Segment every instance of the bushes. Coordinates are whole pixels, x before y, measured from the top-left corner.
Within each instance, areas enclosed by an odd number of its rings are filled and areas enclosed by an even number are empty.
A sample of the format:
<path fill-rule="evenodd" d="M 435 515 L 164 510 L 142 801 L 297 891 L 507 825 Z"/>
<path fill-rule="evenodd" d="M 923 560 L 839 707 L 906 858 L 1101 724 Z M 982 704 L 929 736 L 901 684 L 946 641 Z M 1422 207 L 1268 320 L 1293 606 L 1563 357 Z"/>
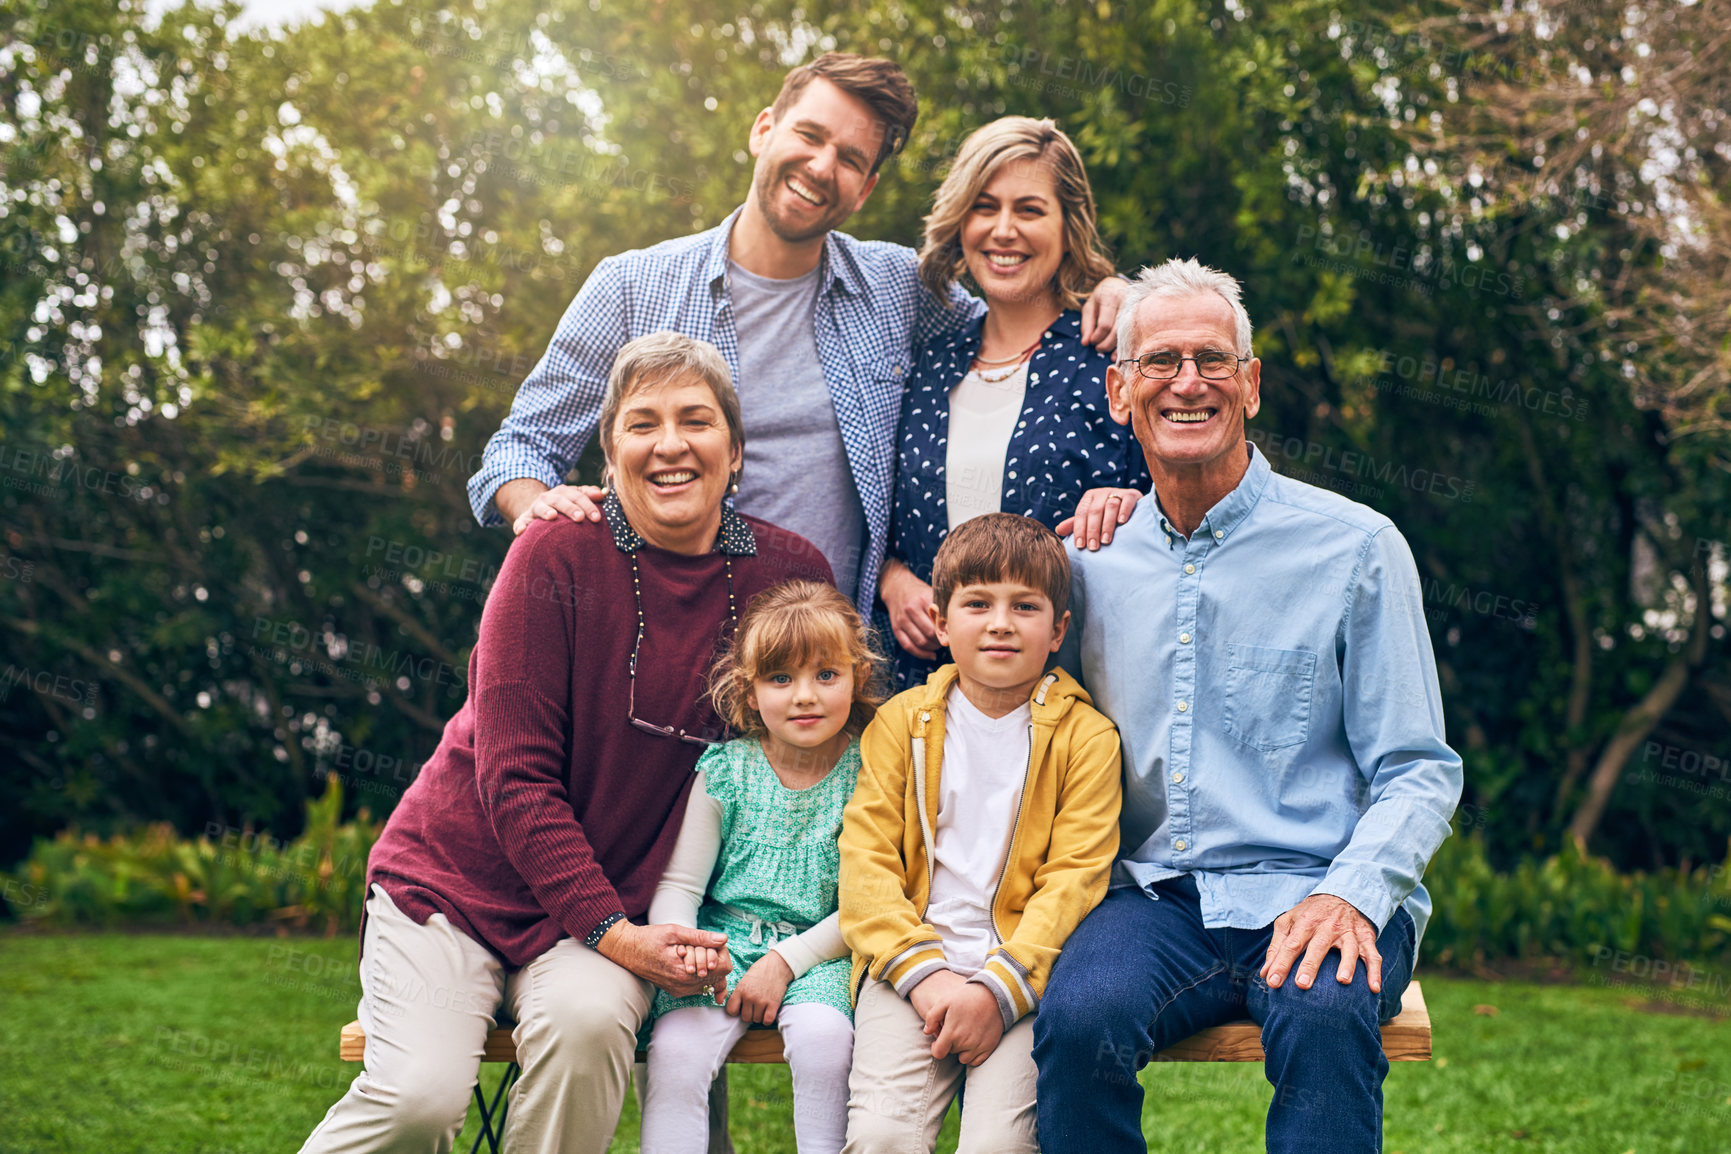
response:
<path fill-rule="evenodd" d="M 364 897 L 367 857 L 382 828 L 364 808 L 353 822 L 339 825 L 342 802 L 340 781 L 331 775 L 322 798 L 308 803 L 305 830 L 287 845 L 264 833 L 215 826 L 195 841 L 179 839 L 165 822 L 104 840 L 69 829 L 50 841 L 38 840 L 17 874 L 3 875 L 6 903 L 26 922 L 54 926 L 174 925 L 190 927 L 274 924 L 333 933 L 357 927 Z"/>
<path fill-rule="evenodd" d="M 1700 965 L 1711 960 L 1731 960 L 1731 863 L 1681 871 L 1617 873 L 1604 859 L 1584 858 L 1572 848 L 1542 860 L 1527 859 L 1506 874 L 1495 871 L 1487 859 L 1481 833 L 1450 837 L 1427 870 L 1425 880 L 1435 906 L 1422 949 L 1426 962 L 1463 967 L 1503 959 L 1552 959 L 1589 964 L 1603 959 L 1605 949 Z"/>
<path fill-rule="evenodd" d="M 215 829 L 194 841 L 179 840 L 165 824 L 105 840 L 71 831 L 38 842 L 19 872 L 4 878 L 7 901 L 26 922 L 55 926 L 177 925 L 188 926 L 273 924 L 335 932 L 356 927 L 364 898 L 366 858 L 382 827 L 364 809 L 353 823 L 340 824 L 341 786 L 333 774 L 321 799 L 308 803 L 305 833 L 286 845 L 263 833 Z M 1449 838 L 1425 875 L 1435 908 L 1425 936 L 1425 962 L 1462 968 L 1501 960 L 1551 959 L 1586 965 L 1605 958 L 1604 949 L 1694 965 L 1731 961 L 1731 866 L 1718 865 L 1682 871 L 1617 873 L 1602 859 L 1584 858 L 1572 850 L 1500 873 L 1489 864 L 1480 831 Z"/>

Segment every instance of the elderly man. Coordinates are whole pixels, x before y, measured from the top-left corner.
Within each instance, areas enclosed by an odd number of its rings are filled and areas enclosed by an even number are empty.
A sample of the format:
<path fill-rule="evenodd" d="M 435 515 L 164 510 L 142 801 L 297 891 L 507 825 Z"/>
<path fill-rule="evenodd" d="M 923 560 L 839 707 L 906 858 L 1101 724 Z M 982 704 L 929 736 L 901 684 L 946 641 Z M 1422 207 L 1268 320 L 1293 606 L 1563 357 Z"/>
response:
<path fill-rule="evenodd" d="M 1114 887 L 1066 943 L 1035 1023 L 1040 1145 L 1047 1154 L 1144 1152 L 1138 1070 L 1157 1052 L 1202 1028 L 1247 1016 L 1260 1025 L 1273 1097 L 1266 1125 L 1268 1151 L 1349 1154 L 1381 1150 L 1381 1085 L 1387 1070 L 1377 1027 L 1397 1012 L 1431 905 L 1420 876 L 1447 833 L 1461 789 L 1461 761 L 1444 740 L 1443 712 L 1413 558 L 1389 518 L 1328 491 L 1276 475 L 1245 435 L 1245 420 L 1258 412 L 1260 370 L 1237 280 L 1192 261 L 1175 260 L 1144 271 L 1126 295 L 1118 324 L 1122 359 L 1107 374 L 1113 418 L 1134 427 L 1154 481 L 1154 501 L 1143 501 L 1107 550 L 1072 553 L 1074 620 L 1062 659 L 1121 729 L 1125 793 Z"/>

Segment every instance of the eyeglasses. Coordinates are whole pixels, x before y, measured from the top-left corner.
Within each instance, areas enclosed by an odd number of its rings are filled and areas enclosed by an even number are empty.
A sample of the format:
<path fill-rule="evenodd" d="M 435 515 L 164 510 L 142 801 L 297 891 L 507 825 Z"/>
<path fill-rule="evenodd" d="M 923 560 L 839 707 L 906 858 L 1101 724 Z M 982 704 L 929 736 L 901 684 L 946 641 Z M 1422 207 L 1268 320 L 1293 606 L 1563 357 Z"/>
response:
<path fill-rule="evenodd" d="M 1178 376 L 1185 361 L 1193 361 L 1199 375 L 1205 379 L 1218 380 L 1228 379 L 1236 373 L 1242 363 L 1254 359 L 1248 355 L 1242 357 L 1215 350 L 1205 350 L 1193 356 L 1183 356 L 1171 351 L 1157 351 L 1138 358 L 1130 358 L 1118 361 L 1119 366 L 1134 364 L 1142 377 L 1155 380 L 1170 380 Z"/>
<path fill-rule="evenodd" d="M 705 735 L 689 733 L 682 728 L 660 725 L 638 718 L 635 714 L 635 687 L 639 652 L 645 633 L 645 626 L 637 555 L 634 550 L 631 554 L 633 582 L 638 628 L 630 660 L 629 670 L 630 684 L 628 698 L 627 720 L 632 727 L 650 735 L 675 739 L 704 749 L 725 740 L 725 729 Z M 724 553 L 723 558 L 726 575 L 730 615 L 733 626 L 737 629 L 738 617 L 734 593 L 730 556 Z"/>
<path fill-rule="evenodd" d="M 682 742 L 704 748 L 721 742 L 725 737 L 724 732 L 715 732 L 708 736 L 700 736 L 672 726 L 661 726 L 636 717 L 634 711 L 635 679 L 634 661 L 633 663 L 628 709 L 628 722 L 632 727 L 655 736 L 674 738 Z"/>

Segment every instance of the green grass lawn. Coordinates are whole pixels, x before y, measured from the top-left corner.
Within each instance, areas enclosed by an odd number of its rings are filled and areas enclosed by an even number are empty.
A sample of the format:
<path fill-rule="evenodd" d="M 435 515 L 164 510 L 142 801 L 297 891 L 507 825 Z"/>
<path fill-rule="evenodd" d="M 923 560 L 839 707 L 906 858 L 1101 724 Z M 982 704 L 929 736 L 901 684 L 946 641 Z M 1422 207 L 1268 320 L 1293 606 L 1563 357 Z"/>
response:
<path fill-rule="evenodd" d="M 7 1154 L 232 1154 L 294 1151 L 358 1069 L 335 1059 L 337 1031 L 355 1016 L 354 941 L 113 935 L 47 936 L 0 934 L 0 1150 Z M 1731 1030 L 1725 1020 L 1674 1004 L 1666 989 L 1496 983 L 1425 977 L 1435 1032 L 1435 1062 L 1395 1064 L 1386 1086 L 1386 1149 L 1392 1153 L 1538 1151 L 1595 1154 L 1731 1151 Z M 1270 1089 L 1252 1065 L 1163 1064 L 1144 1071 L 1150 1148 L 1162 1152 L 1232 1152 L 1258 1150 Z M 734 1137 L 741 1154 L 793 1151 L 786 1069 L 734 1066 L 731 1085 Z M 613 1151 L 636 1151 L 637 1105 L 629 1100 Z M 941 1150 L 954 1150 L 953 1114 Z M 486 1068 L 489 1085 L 502 1068 Z"/>

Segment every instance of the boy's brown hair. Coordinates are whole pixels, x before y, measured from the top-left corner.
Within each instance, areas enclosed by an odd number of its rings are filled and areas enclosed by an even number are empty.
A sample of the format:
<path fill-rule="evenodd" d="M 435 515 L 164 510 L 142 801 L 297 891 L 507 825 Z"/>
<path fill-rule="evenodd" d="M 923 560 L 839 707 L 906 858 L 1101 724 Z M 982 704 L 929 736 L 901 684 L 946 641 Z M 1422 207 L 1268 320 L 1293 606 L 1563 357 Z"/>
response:
<path fill-rule="evenodd" d="M 867 105 L 884 127 L 884 138 L 870 172 L 875 173 L 884 160 L 900 151 L 910 136 L 918 115 L 914 87 L 900 67 L 889 59 L 834 52 L 826 52 L 808 64 L 797 67 L 789 72 L 771 109 L 772 119 L 777 122 L 813 80 L 821 77 Z"/>
<path fill-rule="evenodd" d="M 933 566 L 933 599 L 942 617 L 948 617 L 950 599 L 957 589 L 970 585 L 1017 581 L 1045 594 L 1052 603 L 1055 622 L 1067 611 L 1071 580 L 1070 564 L 1062 543 L 1053 531 L 1031 517 L 999 512 L 972 518 L 951 531 L 939 548 Z"/>
<path fill-rule="evenodd" d="M 798 579 L 785 581 L 755 594 L 741 616 L 728 651 L 710 671 L 710 692 L 716 711 L 736 734 L 761 737 L 767 732 L 760 714 L 747 701 L 755 680 L 780 672 L 792 672 L 812 661 L 824 660 L 853 669 L 854 677 L 853 703 L 846 729 L 857 737 L 870 722 L 883 698 L 877 691 L 884 660 L 870 645 L 868 631 L 853 602 L 827 583 Z"/>

